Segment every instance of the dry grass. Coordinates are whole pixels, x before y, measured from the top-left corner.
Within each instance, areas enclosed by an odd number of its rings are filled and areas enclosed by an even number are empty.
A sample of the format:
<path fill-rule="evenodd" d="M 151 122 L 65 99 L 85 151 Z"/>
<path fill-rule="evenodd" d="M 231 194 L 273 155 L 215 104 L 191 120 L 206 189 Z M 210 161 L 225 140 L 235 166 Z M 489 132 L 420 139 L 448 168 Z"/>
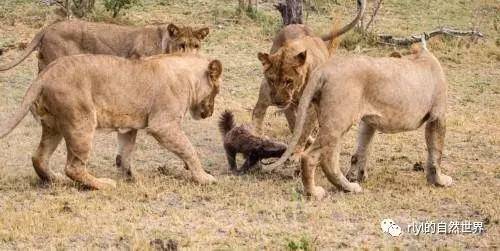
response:
<path fill-rule="evenodd" d="M 441 248 L 448 249 L 499 248 L 500 134 L 500 71 L 498 33 L 494 27 L 499 4 L 494 1 L 386 1 L 375 26 L 376 30 L 404 35 L 431 29 L 443 24 L 466 28 L 479 21 L 479 28 L 489 36 L 475 45 L 466 39 L 455 40 L 441 39 L 430 42 L 430 46 L 444 65 L 449 81 L 449 102 L 448 131 L 444 156 L 444 170 L 456 180 L 452 188 L 441 189 L 428 186 L 423 173 L 412 171 L 413 164 L 425 160 L 425 149 L 422 130 L 408 133 L 376 136 L 370 164 L 369 177 L 362 194 L 347 194 L 334 190 L 321 173 L 318 178 L 321 185 L 329 189 L 329 197 L 321 202 L 309 201 L 301 195 L 301 183 L 290 168 L 273 174 L 257 173 L 242 177 L 235 177 L 229 174 L 216 124 L 217 115 L 226 108 L 234 109 L 240 121 L 250 121 L 249 112 L 256 100 L 262 72 L 255 53 L 268 50 L 279 20 L 269 3 L 262 4 L 262 10 L 251 18 L 235 16 L 236 1 L 183 0 L 179 1 L 144 1 L 143 6 L 132 9 L 121 21 L 137 24 L 170 21 L 193 25 L 210 25 L 211 33 L 205 47 L 206 53 L 221 60 L 225 67 L 225 84 L 216 105 L 216 116 L 199 122 L 186 119 L 185 130 L 198 149 L 205 168 L 218 177 L 218 184 L 204 187 L 191 183 L 179 159 L 159 147 L 153 139 L 141 133 L 133 163 L 141 177 L 137 183 L 123 182 L 113 164 L 115 144 L 114 134 L 101 134 L 96 137 L 94 151 L 89 168 L 95 175 L 114 178 L 119 181 L 117 189 L 110 191 L 86 191 L 69 182 L 51 186 L 40 184 L 31 165 L 30 157 L 38 143 L 41 128 L 29 115 L 12 134 L 0 142 L 0 249 L 150 249 L 150 240 L 174 240 L 182 249 L 263 249 L 412 248 L 416 249 Z M 49 23 L 53 17 L 50 10 L 26 0 L 0 2 L 0 45 L 30 40 L 40 27 Z M 393 239 L 379 230 L 379 220 L 390 217 L 403 226 L 415 221 L 466 220 L 486 222 L 487 232 L 481 235 L 404 235 Z M 11 71 L 0 73 L 0 119 L 4 117 L 17 106 L 36 71 L 36 59 L 34 55 Z M 267 121 L 269 135 L 285 139 L 288 134 L 282 116 L 269 115 Z M 318 32 L 327 31 L 332 20 L 326 15 L 310 12 L 307 22 Z M 345 137 L 341 164 L 346 168 L 353 148 L 355 132 L 355 128 Z M 330 6 L 345 14 L 344 21 L 354 13 L 353 1 L 346 1 Z M 62 171 L 66 150 L 61 146 L 53 157 L 53 168 Z M 362 47 L 362 53 L 373 55 L 388 55 L 393 48 Z M 0 57 L 2 63 L 19 56 L 19 51 L 10 51 Z M 485 10 L 478 19 L 474 10 Z"/>

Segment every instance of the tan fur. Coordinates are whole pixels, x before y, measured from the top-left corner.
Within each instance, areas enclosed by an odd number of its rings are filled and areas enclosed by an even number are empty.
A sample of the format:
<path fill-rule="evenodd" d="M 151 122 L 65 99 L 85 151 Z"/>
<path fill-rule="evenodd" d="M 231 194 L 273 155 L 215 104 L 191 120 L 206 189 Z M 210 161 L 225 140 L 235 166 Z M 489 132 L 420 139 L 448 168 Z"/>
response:
<path fill-rule="evenodd" d="M 365 5 L 363 0 L 362 5 L 355 19 L 349 24 L 342 28 L 321 37 L 316 36 L 309 27 L 302 25 L 289 25 L 285 27 L 278 33 L 274 39 L 270 54 L 264 53 L 259 53 L 258 58 L 262 62 L 264 70 L 264 78 L 260 87 L 259 98 L 253 110 L 252 120 L 257 133 L 262 133 L 263 120 L 268 106 L 277 106 L 283 109 L 290 129 L 293 130 L 295 120 L 297 104 L 309 76 L 313 70 L 327 60 L 329 53 L 326 43 L 331 44 L 329 41 L 335 39 L 356 25 L 360 18 L 363 14 Z M 300 141 L 295 150 L 298 154 L 302 151 L 316 123 L 314 120 L 307 119 L 308 122 Z M 313 109 L 310 116 L 315 117 Z"/>
<path fill-rule="evenodd" d="M 172 24 L 168 25 L 155 25 L 142 27 L 122 26 L 113 24 L 97 23 L 74 20 L 55 23 L 45 28 L 37 34 L 19 59 L 4 66 L 0 66 L 0 71 L 7 70 L 22 62 L 33 51 L 38 49 L 39 67 L 40 72 L 51 62 L 60 57 L 64 56 L 80 54 L 101 54 L 112 55 L 129 58 L 137 58 L 145 56 L 183 51 L 198 51 L 201 45 L 201 41 L 207 36 L 209 32 L 208 28 L 203 28 L 196 30 L 190 27 L 178 27 Z"/>
<path fill-rule="evenodd" d="M 50 181 L 57 179 L 58 175 L 49 169 L 49 158 L 63 137 L 66 143 L 68 156 L 65 172 L 72 179 L 94 189 L 99 189 L 115 183 L 111 179 L 97 179 L 85 170 L 90 155 L 95 129 L 121 130 L 123 134 L 121 152 L 124 170 L 127 174 L 131 174 L 129 162 L 134 146 L 137 130 L 144 129 L 158 141 L 161 145 L 181 158 L 192 173 L 194 180 L 202 184 L 214 182 L 215 178 L 204 171 L 193 147 L 181 129 L 181 122 L 186 112 L 190 112 L 193 118 L 199 119 L 211 116 L 214 108 L 214 99 L 219 89 L 222 66 L 218 60 L 210 61 L 199 56 L 186 54 L 187 55 L 159 55 L 139 60 L 130 60 L 110 55 L 79 55 L 63 57 L 53 62 L 38 77 L 30 87 L 20 107 L 11 119 L 4 121 L 0 127 L 0 138 L 8 134 L 22 119 L 28 112 L 30 107 L 35 104 L 37 115 L 40 117 L 43 131 L 39 147 L 33 158 L 33 165 L 40 178 Z"/>
<path fill-rule="evenodd" d="M 389 57 L 377 58 L 363 56 L 333 57 L 313 73 L 300 100 L 294 134 L 287 151 L 282 157 L 269 168 L 275 168 L 283 163 L 291 154 L 298 141 L 305 124 L 307 111 L 312 102 L 317 111 L 320 129 L 318 139 L 303 156 L 301 161 L 304 187 L 307 194 L 320 198 L 325 194 L 324 190 L 314 183 L 314 170 L 319 162 L 328 179 L 341 190 L 356 192 L 360 192 L 361 188 L 357 183 L 348 181 L 339 168 L 338 163 L 341 138 L 353 124 L 360 123 L 357 149 L 352 160 L 352 166 L 348 175 L 353 180 L 364 180 L 367 174 L 366 167 L 370 142 L 376 130 L 386 133 L 394 133 L 414 130 L 426 123 L 426 141 L 428 150 L 427 171 L 427 182 L 440 186 L 448 186 L 452 184 L 452 179 L 441 172 L 440 165 L 445 133 L 446 83 L 444 73 L 438 60 L 424 48 L 419 53 L 400 58 Z"/>

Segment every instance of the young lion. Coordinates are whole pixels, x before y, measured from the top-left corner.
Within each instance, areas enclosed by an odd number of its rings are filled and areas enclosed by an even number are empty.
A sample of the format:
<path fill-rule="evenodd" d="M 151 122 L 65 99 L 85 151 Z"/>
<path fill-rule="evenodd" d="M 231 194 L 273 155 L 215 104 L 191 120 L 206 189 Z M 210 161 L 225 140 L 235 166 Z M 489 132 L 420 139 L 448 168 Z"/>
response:
<path fill-rule="evenodd" d="M 312 71 L 328 59 L 329 52 L 325 43 L 330 41 L 340 36 L 355 26 L 363 15 L 365 7 L 365 0 L 358 0 L 360 5 L 357 15 L 352 22 L 337 31 L 332 32 L 321 37 L 315 35 L 310 28 L 304 25 L 289 25 L 283 28 L 275 37 L 269 54 L 265 53 L 258 53 L 258 59 L 262 62 L 264 73 L 264 78 L 260 87 L 258 100 L 253 110 L 252 119 L 257 132 L 261 134 L 264 116 L 268 107 L 274 105 L 284 110 L 285 115 L 290 129 L 293 131 L 295 121 L 297 105 L 306 83 Z M 296 153 L 300 153 L 304 147 L 311 132 L 315 128 L 316 121 L 312 119 L 306 119 L 307 123 L 297 146 Z M 311 118 L 315 117 L 313 108 L 309 112 Z"/>
<path fill-rule="evenodd" d="M 66 143 L 68 156 L 65 172 L 68 177 L 91 188 L 99 189 L 116 184 L 112 179 L 96 178 L 87 172 L 86 167 L 92 147 L 92 141 L 96 129 L 108 129 L 120 131 L 124 134 L 121 151 L 123 172 L 132 175 L 129 162 L 134 148 L 137 130 L 144 129 L 163 146 L 181 158 L 191 172 L 195 181 L 204 184 L 214 182 L 215 178 L 204 171 L 193 147 L 181 129 L 181 122 L 188 109 L 194 119 L 206 118 L 212 115 L 214 108 L 214 100 L 219 90 L 222 65 L 218 60 L 210 61 L 200 56 L 192 55 L 159 55 L 141 60 L 130 60 L 110 55 L 75 55 L 58 59 L 44 70 L 33 83 L 28 90 L 19 109 L 15 112 L 13 117 L 2 123 L 0 127 L 0 139 L 10 133 L 28 112 L 31 106 L 35 106 L 36 114 L 40 117 L 42 126 L 42 137 L 38 148 L 33 157 L 33 167 L 42 180 L 53 181 L 59 177 L 49 167 L 49 159 L 63 137 Z"/>
<path fill-rule="evenodd" d="M 428 151 L 426 168 L 428 183 L 440 186 L 451 186 L 452 178 L 442 173 L 440 166 L 445 134 L 445 119 L 447 86 L 445 76 L 438 60 L 426 48 L 423 39 L 423 48 L 416 54 L 400 58 L 391 57 L 375 58 L 365 56 L 333 57 L 312 74 L 299 103 L 297 124 L 295 126 L 293 137 L 287 151 L 281 158 L 269 168 L 274 168 L 280 165 L 291 155 L 291 151 L 297 143 L 304 126 L 307 109 L 312 102 L 317 111 L 320 128 L 318 139 L 301 158 L 302 178 L 306 194 L 319 198 L 324 197 L 325 191 L 320 187 L 315 185 L 314 177 L 315 167 L 319 163 L 330 182 L 343 191 L 361 192 L 361 187 L 356 183 L 348 181 L 338 166 L 339 150 L 342 137 L 354 123 L 359 122 L 358 145 L 352 160 L 352 165 L 348 175 L 354 180 L 363 181 L 367 176 L 366 165 L 370 143 L 376 130 L 386 133 L 394 133 L 414 130 L 426 123 L 425 135 Z"/>
<path fill-rule="evenodd" d="M 38 49 L 38 67 L 40 72 L 50 63 L 59 57 L 80 54 L 100 54 L 113 55 L 128 58 L 135 58 L 152 55 L 182 51 L 198 51 L 201 45 L 201 41 L 209 34 L 209 28 L 203 28 L 195 30 L 191 27 L 178 27 L 174 24 L 164 25 L 155 25 L 142 27 L 122 26 L 113 24 L 97 23 L 74 20 L 55 23 L 45 28 L 37 34 L 19 59 L 4 66 L 0 66 L 0 71 L 4 71 L 12 68 L 20 63 L 31 54 L 34 50 Z"/>
<path fill-rule="evenodd" d="M 139 27 L 122 26 L 110 24 L 87 22 L 75 20 L 55 23 L 45 28 L 37 34 L 19 59 L 5 66 L 0 66 L 0 71 L 8 70 L 20 63 L 36 49 L 38 49 L 38 66 L 40 72 L 50 63 L 60 57 L 79 54 L 102 54 L 113 55 L 128 58 L 137 58 L 145 56 L 150 56 L 158 54 L 178 52 L 197 52 L 201 46 L 201 42 L 209 33 L 209 28 L 203 28 L 195 30 L 191 27 L 178 27 L 174 24 Z M 127 136 L 118 132 L 117 137 L 119 143 L 126 140 Z M 119 167 L 122 157 L 119 153 L 116 157 L 116 162 Z M 120 144 L 117 149 L 124 148 Z"/>

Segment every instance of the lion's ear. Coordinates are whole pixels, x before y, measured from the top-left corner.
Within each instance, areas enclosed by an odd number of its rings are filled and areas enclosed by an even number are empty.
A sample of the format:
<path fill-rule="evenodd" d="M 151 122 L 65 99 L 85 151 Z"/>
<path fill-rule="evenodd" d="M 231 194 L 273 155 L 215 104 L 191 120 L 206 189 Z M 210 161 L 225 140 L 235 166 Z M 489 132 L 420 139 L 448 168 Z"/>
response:
<path fill-rule="evenodd" d="M 178 26 L 177 28 L 177 26 L 173 24 L 169 24 L 167 28 L 168 31 L 170 36 L 173 37 L 178 37 L 180 33 L 180 30 Z"/>
<path fill-rule="evenodd" d="M 400 52 L 396 51 L 392 52 L 389 56 L 389 57 L 402 58 L 402 54 Z"/>
<path fill-rule="evenodd" d="M 213 60 L 209 63 L 208 68 L 208 74 L 211 80 L 214 81 L 218 80 L 222 73 L 222 65 L 220 61 L 218 60 Z"/>
<path fill-rule="evenodd" d="M 199 39 L 202 40 L 209 34 L 209 28 L 207 27 L 205 27 L 200 29 L 196 31 L 195 30 L 194 36 Z"/>
<path fill-rule="evenodd" d="M 271 61 L 268 53 L 263 53 L 259 52 L 258 54 L 258 58 L 261 62 L 264 68 L 264 70 L 267 70 L 271 65 Z"/>
<path fill-rule="evenodd" d="M 307 57 L 307 51 L 304 51 L 294 56 L 294 58 L 296 62 L 296 66 L 298 67 L 304 65 L 306 61 Z"/>

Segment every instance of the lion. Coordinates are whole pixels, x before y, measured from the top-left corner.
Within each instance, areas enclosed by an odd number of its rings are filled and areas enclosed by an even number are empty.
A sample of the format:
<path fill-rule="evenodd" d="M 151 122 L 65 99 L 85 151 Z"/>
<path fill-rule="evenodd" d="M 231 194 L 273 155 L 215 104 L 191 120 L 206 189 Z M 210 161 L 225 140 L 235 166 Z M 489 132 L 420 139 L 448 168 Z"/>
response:
<path fill-rule="evenodd" d="M 38 49 L 38 68 L 40 72 L 50 63 L 60 57 L 64 56 L 80 54 L 104 54 L 136 59 L 142 57 L 166 53 L 181 52 L 190 52 L 197 53 L 201 46 L 201 42 L 209 33 L 209 29 L 205 27 L 196 30 L 191 27 L 179 27 L 173 24 L 165 25 L 156 25 L 141 27 L 122 26 L 111 24 L 97 23 L 74 20 L 55 23 L 45 28 L 37 34 L 19 59 L 5 66 L 0 66 L 0 71 L 4 71 L 12 68 L 19 64 L 26 58 L 36 49 Z M 127 136 L 118 132 L 117 136 L 118 140 L 118 152 L 122 147 L 119 143 L 126 140 Z M 122 155 L 116 154 L 116 161 L 118 167 L 121 163 Z"/>
<path fill-rule="evenodd" d="M 366 167 L 370 143 L 376 130 L 385 133 L 395 133 L 415 130 L 425 123 L 425 135 L 428 152 L 426 167 L 428 184 L 446 187 L 452 184 L 452 178 L 442 173 L 440 167 L 445 135 L 445 119 L 447 96 L 447 83 L 442 67 L 434 55 L 426 49 L 425 39 L 422 39 L 423 46 L 418 53 L 402 57 L 386 57 L 376 58 L 365 56 L 356 56 L 334 57 L 315 70 L 305 88 L 299 103 L 297 120 L 292 138 L 287 150 L 279 160 L 267 168 L 273 169 L 285 162 L 298 142 L 306 121 L 307 111 L 312 102 L 318 114 L 319 128 L 318 140 L 304 153 L 301 159 L 302 178 L 305 194 L 321 199 L 325 194 L 324 188 L 315 185 L 314 177 L 316 165 L 320 164 L 329 181 L 341 190 L 353 192 L 362 192 L 361 186 L 354 181 L 364 181 L 367 177 Z M 353 156 L 348 174 L 352 182 L 346 178 L 339 167 L 339 153 L 342 137 L 352 125 L 359 122 L 359 127 L 357 148 Z"/>
<path fill-rule="evenodd" d="M 65 139 L 67 151 L 66 175 L 73 180 L 93 189 L 101 189 L 115 186 L 115 181 L 104 178 L 97 178 L 88 173 L 86 169 L 92 146 L 92 142 L 96 129 L 102 129 L 120 131 L 123 135 L 121 152 L 122 159 L 121 168 L 124 174 L 131 176 L 130 158 L 134 150 L 137 131 L 144 129 L 158 141 L 160 145 L 171 151 L 183 160 L 196 182 L 203 184 L 215 182 L 215 178 L 204 171 L 193 147 L 181 128 L 181 122 L 188 110 L 194 119 L 203 119 L 211 116 L 214 109 L 214 100 L 219 91 L 221 82 L 222 64 L 217 60 L 210 61 L 203 57 L 191 54 L 176 54 L 172 55 L 158 55 L 139 60 L 131 60 L 111 55 L 76 55 L 59 58 L 48 66 L 30 86 L 20 106 L 11 118 L 1 123 L 0 130 L 0 138 L 4 137 L 13 130 L 28 112 L 31 106 L 35 106 L 36 114 L 40 117 L 42 128 L 42 137 L 37 150 L 32 159 L 35 171 L 42 180 L 51 182 L 59 179 L 61 175 L 54 172 L 49 168 L 49 159 L 61 140 Z"/>
<path fill-rule="evenodd" d="M 20 58 L 6 65 L 0 67 L 0 72 L 13 68 L 29 56 L 33 51 L 38 49 L 38 68 L 40 72 L 50 63 L 59 57 L 80 54 L 100 54 L 113 55 L 128 58 L 136 58 L 166 53 L 192 51 L 197 52 L 200 48 L 201 42 L 209 33 L 209 29 L 206 27 L 195 30 L 191 27 L 179 27 L 173 24 L 165 25 L 155 25 L 140 27 L 123 26 L 111 24 L 87 22 L 78 20 L 65 21 L 58 22 L 48 26 L 38 32 L 24 51 Z"/>
<path fill-rule="evenodd" d="M 262 133 L 262 126 L 266 111 L 269 106 L 276 106 L 284 111 L 290 130 L 293 131 L 296 115 L 297 105 L 303 90 L 312 71 L 328 59 L 330 55 L 327 45 L 329 42 L 334 40 L 354 27 L 363 15 L 365 8 L 365 1 L 359 0 L 360 6 L 356 17 L 348 24 L 342 28 L 320 37 L 316 36 L 308 26 L 300 24 L 289 25 L 283 28 L 274 38 L 270 53 L 258 53 L 258 58 L 263 65 L 264 77 L 260 87 L 258 99 L 252 113 L 252 120 L 257 133 Z M 316 126 L 316 121 L 310 119 L 306 119 L 307 123 L 295 153 L 299 154 L 310 141 L 309 136 Z M 309 112 L 311 117 L 315 117 L 313 109 Z"/>

